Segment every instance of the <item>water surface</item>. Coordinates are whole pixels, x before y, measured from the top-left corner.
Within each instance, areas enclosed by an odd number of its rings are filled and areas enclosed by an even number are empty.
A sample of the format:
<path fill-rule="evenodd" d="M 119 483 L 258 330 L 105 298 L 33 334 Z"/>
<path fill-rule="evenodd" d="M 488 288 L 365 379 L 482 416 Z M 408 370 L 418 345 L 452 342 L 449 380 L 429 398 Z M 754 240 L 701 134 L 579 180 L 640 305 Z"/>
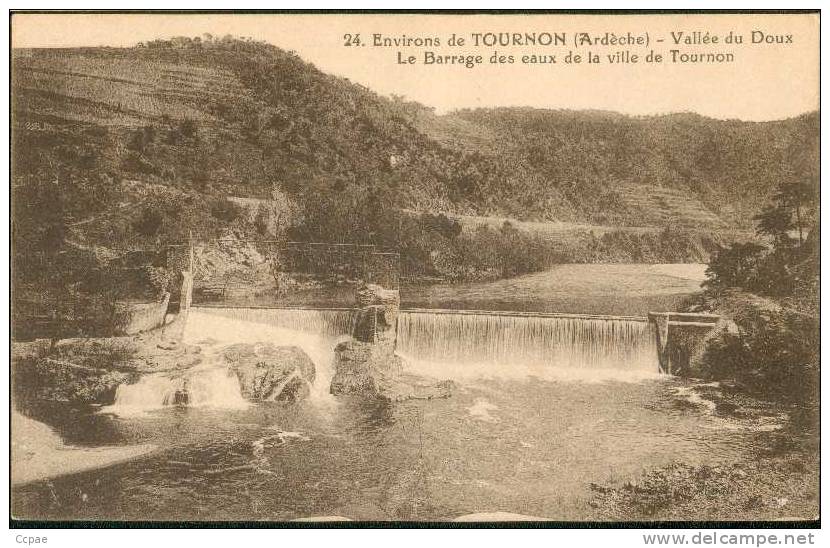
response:
<path fill-rule="evenodd" d="M 633 480 L 646 471 L 678 460 L 693 464 L 735 462 L 757 450 L 756 432 L 743 424 L 717 416 L 682 380 L 657 375 L 648 362 L 628 361 L 623 352 L 617 364 L 604 362 L 602 367 L 557 366 L 555 362 L 528 367 L 501 354 L 501 368 L 477 355 L 468 360 L 456 355 L 451 361 L 409 359 L 409 370 L 457 380 L 457 389 L 452 398 L 391 404 L 327 395 L 331 355 L 343 318 L 261 311 L 220 315 L 192 310 L 186 338 L 201 343 L 208 358 L 194 376 L 207 375 L 226 387 L 227 372 L 212 365 L 209 356 L 231 340 L 289 342 L 308 348 L 320 373 L 310 399 L 294 406 L 271 402 L 243 405 L 223 387 L 196 407 L 165 406 L 159 396 L 148 397 L 143 408 L 131 400 L 103 410 L 53 408 L 40 416 L 55 427 L 68 444 L 91 446 L 154 443 L 159 451 L 129 463 L 18 487 L 13 494 L 14 516 L 32 519 L 187 520 L 286 520 L 313 516 L 336 515 L 363 520 L 449 520 L 464 514 L 499 511 L 566 520 L 591 519 L 590 484 Z M 585 330 L 570 331 L 576 349 Z M 632 332 L 611 330 L 623 337 Z"/>

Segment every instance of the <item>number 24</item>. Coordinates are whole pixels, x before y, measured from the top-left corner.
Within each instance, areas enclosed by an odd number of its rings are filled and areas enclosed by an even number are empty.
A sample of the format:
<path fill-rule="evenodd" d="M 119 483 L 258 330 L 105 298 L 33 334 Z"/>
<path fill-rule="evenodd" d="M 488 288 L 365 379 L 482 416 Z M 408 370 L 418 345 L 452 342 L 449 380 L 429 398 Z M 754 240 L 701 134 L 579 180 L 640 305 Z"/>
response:
<path fill-rule="evenodd" d="M 345 34 L 343 38 L 344 40 L 344 46 L 357 46 L 361 45 L 360 34 Z"/>

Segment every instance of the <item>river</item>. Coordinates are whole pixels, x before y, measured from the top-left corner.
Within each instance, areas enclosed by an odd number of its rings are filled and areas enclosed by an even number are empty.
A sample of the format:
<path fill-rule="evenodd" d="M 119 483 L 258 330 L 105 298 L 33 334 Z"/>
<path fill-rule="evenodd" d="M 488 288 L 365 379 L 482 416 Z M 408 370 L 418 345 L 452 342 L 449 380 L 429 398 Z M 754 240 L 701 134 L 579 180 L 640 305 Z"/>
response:
<path fill-rule="evenodd" d="M 149 443 L 159 448 L 149 455 L 123 464 L 15 487 L 12 500 L 14 516 L 34 519 L 181 520 L 283 520 L 334 515 L 359 520 L 448 520 L 477 512 L 509 512 L 559 520 L 591 519 L 590 484 L 635 480 L 645 471 L 677 461 L 694 464 L 726 463 L 747 458 L 757 449 L 757 427 L 722 417 L 693 390 L 695 383 L 658 374 L 647 324 L 627 319 L 608 324 L 596 318 L 476 319 L 410 317 L 400 323 L 408 334 L 398 341 L 409 371 L 457 381 L 452 398 L 391 404 L 328 395 L 332 350 L 349 326 L 348 312 L 303 313 L 255 309 L 224 310 L 195 308 L 191 310 L 184 339 L 203 348 L 206 360 L 191 373 L 201 395 L 189 408 L 168 404 L 173 381 L 157 374 L 120 390 L 114 406 L 101 409 L 53 408 L 38 417 L 54 427 L 68 445 L 94 447 Z M 223 346 L 239 341 L 289 343 L 302 346 L 314 360 L 318 374 L 309 399 L 298 404 L 246 403 L 235 390 L 235 382 L 214 358 Z M 454 354 L 446 354 L 453 336 L 479 341 Z M 542 354 L 532 347 L 538 338 L 555 342 L 555 352 Z"/>

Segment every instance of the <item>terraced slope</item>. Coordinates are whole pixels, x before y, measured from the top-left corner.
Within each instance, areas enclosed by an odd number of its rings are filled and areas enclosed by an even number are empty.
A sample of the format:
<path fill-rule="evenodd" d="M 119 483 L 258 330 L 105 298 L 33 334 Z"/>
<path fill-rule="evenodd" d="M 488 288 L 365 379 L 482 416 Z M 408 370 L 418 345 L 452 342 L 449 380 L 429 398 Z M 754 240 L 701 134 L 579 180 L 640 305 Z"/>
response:
<path fill-rule="evenodd" d="M 630 184 L 619 188 L 620 199 L 626 209 L 641 212 L 643 224 L 651 226 L 665 226 L 676 225 L 694 228 L 725 228 L 728 224 L 716 215 L 693 196 L 676 189 L 657 186 L 639 185 Z"/>
<path fill-rule="evenodd" d="M 438 116 L 421 104 L 385 98 L 347 80 L 322 73 L 296 55 L 269 45 L 238 40 L 199 43 L 183 40 L 146 47 L 15 51 L 12 80 L 16 189 L 58 175 L 69 221 L 78 223 L 100 209 L 119 206 L 129 194 L 116 195 L 123 180 L 171 190 L 160 202 L 169 218 L 160 229 L 166 238 L 187 224 L 206 231 L 222 230 L 224 220 L 209 216 L 210 203 L 227 196 L 256 199 L 268 198 L 275 186 L 291 197 L 306 214 L 342 217 L 351 204 L 380 203 L 413 210 L 608 227 L 692 227 L 707 230 L 747 228 L 783 177 L 817 179 L 818 113 L 778 122 L 758 123 L 714 120 L 687 114 L 634 118 L 615 113 L 501 109 L 465 111 Z M 131 222 L 119 221 L 119 225 L 95 227 L 97 233 L 119 232 Z M 329 210 L 309 213 L 316 203 Z"/>
<path fill-rule="evenodd" d="M 166 114 L 206 122 L 217 122 L 218 118 L 209 112 L 211 105 L 251 96 L 231 72 L 217 68 L 206 68 L 147 60 L 104 57 L 89 57 L 71 54 L 64 57 L 19 57 L 15 59 L 13 84 L 15 98 L 22 102 L 16 105 L 32 115 L 48 116 L 73 121 L 108 126 L 141 127 Z"/>

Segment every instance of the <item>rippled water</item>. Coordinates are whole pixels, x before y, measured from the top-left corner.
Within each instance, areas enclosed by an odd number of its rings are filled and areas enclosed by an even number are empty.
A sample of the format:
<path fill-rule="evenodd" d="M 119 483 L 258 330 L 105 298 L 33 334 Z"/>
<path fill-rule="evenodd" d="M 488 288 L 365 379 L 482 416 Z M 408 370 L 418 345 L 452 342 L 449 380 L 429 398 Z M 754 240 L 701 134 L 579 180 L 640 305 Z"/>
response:
<path fill-rule="evenodd" d="M 753 450 L 753 431 L 714 415 L 710 405 L 690 405 L 688 385 L 676 379 L 661 377 L 575 375 L 567 368 L 543 378 L 506 364 L 505 369 L 457 375 L 458 389 L 450 399 L 385 404 L 329 395 L 318 387 L 312 399 L 295 405 L 266 403 L 244 406 L 161 407 L 136 414 L 57 409 L 43 415 L 71 445 L 94 446 L 154 442 L 160 449 L 143 458 L 120 465 L 19 487 L 12 496 L 15 516 L 48 519 L 169 520 L 285 520 L 311 516 L 338 515 L 360 520 L 445 520 L 469 513 L 502 511 L 568 520 L 590 519 L 589 484 L 635 479 L 641 472 L 678 460 L 693 463 L 729 461 Z M 211 339 L 202 341 L 207 353 L 231 339 L 287 341 L 315 348 L 313 357 L 321 370 L 337 338 L 333 334 L 315 337 L 260 323 L 203 316 L 187 336 L 206 340 L 209 325 L 213 325 Z M 327 386 L 326 374 L 317 376 Z"/>

